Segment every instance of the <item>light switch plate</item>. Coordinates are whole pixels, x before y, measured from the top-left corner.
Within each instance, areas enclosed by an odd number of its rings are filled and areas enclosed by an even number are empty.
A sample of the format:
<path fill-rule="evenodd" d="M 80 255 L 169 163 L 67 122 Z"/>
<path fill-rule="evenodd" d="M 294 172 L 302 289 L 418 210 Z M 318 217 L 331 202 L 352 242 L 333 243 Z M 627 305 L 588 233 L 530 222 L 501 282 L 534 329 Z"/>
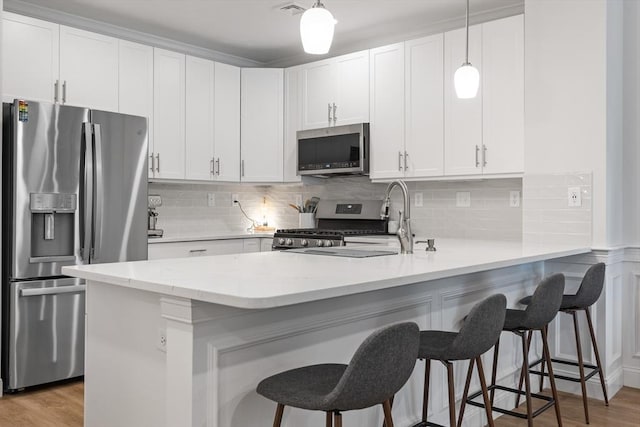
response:
<path fill-rule="evenodd" d="M 471 205 L 471 193 L 469 192 L 456 192 L 456 207 L 470 207 Z"/>
<path fill-rule="evenodd" d="M 520 191 L 510 191 L 509 196 L 509 206 L 512 207 L 520 207 Z"/>
<path fill-rule="evenodd" d="M 423 193 L 419 192 L 418 192 L 414 194 L 414 203 L 415 207 L 423 207 Z"/>
<path fill-rule="evenodd" d="M 215 193 L 207 193 L 207 206 L 210 207 L 215 207 Z"/>

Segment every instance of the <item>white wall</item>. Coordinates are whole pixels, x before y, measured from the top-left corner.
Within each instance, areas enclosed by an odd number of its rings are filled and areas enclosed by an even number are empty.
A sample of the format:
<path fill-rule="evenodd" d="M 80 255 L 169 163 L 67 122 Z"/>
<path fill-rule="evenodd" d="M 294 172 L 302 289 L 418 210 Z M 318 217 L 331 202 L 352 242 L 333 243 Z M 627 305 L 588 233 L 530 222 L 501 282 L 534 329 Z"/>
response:
<path fill-rule="evenodd" d="M 525 175 L 557 174 L 591 170 L 593 175 L 593 246 L 607 247 L 622 244 L 621 212 L 621 196 L 614 194 L 619 191 L 621 152 L 621 88 L 619 80 L 621 75 L 621 2 L 601 0 L 526 0 L 525 6 Z"/>

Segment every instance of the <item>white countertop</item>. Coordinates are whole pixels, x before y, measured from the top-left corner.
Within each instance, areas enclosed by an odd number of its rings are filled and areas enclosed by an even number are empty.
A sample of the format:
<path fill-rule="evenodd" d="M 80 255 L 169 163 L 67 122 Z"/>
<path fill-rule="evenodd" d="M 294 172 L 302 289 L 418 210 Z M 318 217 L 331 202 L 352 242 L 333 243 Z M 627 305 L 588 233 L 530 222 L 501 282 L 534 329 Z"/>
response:
<path fill-rule="evenodd" d="M 61 270 L 65 275 L 132 288 L 241 308 L 256 309 L 270 308 L 353 294 L 499 268 L 590 252 L 588 247 L 530 246 L 512 242 L 441 239 L 436 241 L 437 252 L 424 252 L 424 245 L 416 245 L 414 255 L 396 255 L 359 259 L 292 253 L 281 251 L 161 260 L 65 267 Z"/>
<path fill-rule="evenodd" d="M 264 238 L 273 238 L 273 232 L 270 233 L 266 232 L 257 232 L 253 233 L 247 232 L 227 232 L 229 233 L 212 234 L 214 233 L 192 234 L 182 235 L 178 236 L 172 235 L 164 236 L 160 238 L 148 238 L 148 244 L 181 242 L 200 241 L 222 240 L 235 239 Z"/>

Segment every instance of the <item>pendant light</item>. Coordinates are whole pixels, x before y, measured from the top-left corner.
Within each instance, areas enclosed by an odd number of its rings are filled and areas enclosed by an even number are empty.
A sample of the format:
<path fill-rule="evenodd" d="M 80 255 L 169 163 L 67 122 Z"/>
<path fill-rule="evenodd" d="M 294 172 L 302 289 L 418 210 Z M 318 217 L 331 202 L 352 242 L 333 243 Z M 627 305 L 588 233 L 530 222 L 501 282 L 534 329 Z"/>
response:
<path fill-rule="evenodd" d="M 478 92 L 480 77 L 479 72 L 469 61 L 469 0 L 466 1 L 466 45 L 465 62 L 456 71 L 454 75 L 454 86 L 458 98 L 463 99 L 475 98 Z"/>
<path fill-rule="evenodd" d="M 324 54 L 328 53 L 332 43 L 336 21 L 330 11 L 326 9 L 320 0 L 317 0 L 315 4 L 311 8 L 306 10 L 302 16 L 300 22 L 300 31 L 303 47 L 305 52 L 311 54 Z"/>

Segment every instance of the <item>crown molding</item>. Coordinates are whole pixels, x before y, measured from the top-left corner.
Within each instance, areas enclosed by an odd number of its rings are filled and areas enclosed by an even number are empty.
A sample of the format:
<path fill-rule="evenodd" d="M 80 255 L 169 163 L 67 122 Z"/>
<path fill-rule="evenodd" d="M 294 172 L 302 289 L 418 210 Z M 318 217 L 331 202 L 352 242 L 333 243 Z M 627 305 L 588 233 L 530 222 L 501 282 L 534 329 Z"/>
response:
<path fill-rule="evenodd" d="M 334 45 L 330 54 L 326 55 L 311 55 L 303 53 L 272 61 L 266 62 L 264 67 L 273 67 L 284 68 L 299 65 L 345 54 L 415 39 L 465 27 L 465 16 L 460 17 L 428 23 L 422 29 L 395 33 L 393 35 L 378 37 L 369 37 L 357 42 L 340 45 Z M 524 1 L 522 4 L 510 5 L 471 14 L 470 15 L 470 25 L 477 24 L 524 13 Z"/>
<path fill-rule="evenodd" d="M 174 51 L 223 63 L 241 67 L 258 67 L 265 65 L 261 62 L 213 50 L 142 32 L 95 20 L 74 15 L 43 6 L 33 4 L 20 0 L 4 0 L 3 10 L 27 16 L 81 29 L 151 46 Z"/>

